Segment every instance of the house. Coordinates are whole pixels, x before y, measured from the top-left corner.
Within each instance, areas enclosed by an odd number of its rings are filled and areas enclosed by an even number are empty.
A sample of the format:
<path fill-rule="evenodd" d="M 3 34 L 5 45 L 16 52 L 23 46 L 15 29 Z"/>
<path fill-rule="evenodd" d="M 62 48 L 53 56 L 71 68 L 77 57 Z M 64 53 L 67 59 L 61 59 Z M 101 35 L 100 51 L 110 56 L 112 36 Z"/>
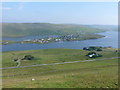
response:
<path fill-rule="evenodd" d="M 102 57 L 102 55 L 98 54 L 95 52 L 90 52 L 85 56 L 88 56 L 90 58 Z"/>
<path fill-rule="evenodd" d="M 51 40 L 53 38 L 49 38 L 46 40 Z"/>

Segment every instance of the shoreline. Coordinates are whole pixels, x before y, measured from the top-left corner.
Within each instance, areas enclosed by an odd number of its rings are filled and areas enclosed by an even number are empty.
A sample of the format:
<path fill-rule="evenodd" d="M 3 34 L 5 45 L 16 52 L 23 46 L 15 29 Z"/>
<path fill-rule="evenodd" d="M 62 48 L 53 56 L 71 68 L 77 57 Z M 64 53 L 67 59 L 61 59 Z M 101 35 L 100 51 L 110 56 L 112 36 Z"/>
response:
<path fill-rule="evenodd" d="M 45 50 L 52 50 L 59 49 L 63 50 L 61 49 L 66 50 L 83 50 L 83 48 L 81 49 L 76 49 L 64 48 L 50 48 L 46 49 L 39 49 L 27 50 L 19 50 L 15 51 L 17 50 L 5 51 L 1 52 L 1 53 L 14 52 L 20 52 L 24 51 L 22 52 L 31 51 L 38 51 L 42 50 L 40 51 Z M 114 50 L 119 50 L 120 48 L 116 48 L 107 46 L 108 47 L 102 47 L 102 48 L 106 49 L 104 48 L 116 49 Z M 101 46 L 94 46 L 96 47 L 100 47 Z M 88 47 L 89 47 L 89 46 L 88 45 Z"/>
<path fill-rule="evenodd" d="M 2 42 L 2 45 L 6 45 L 18 43 L 24 44 L 25 42 L 25 44 L 28 43 L 41 44 L 45 44 L 54 43 L 60 41 L 64 41 L 62 42 L 66 41 L 70 41 L 68 42 L 73 41 L 78 41 L 89 40 L 102 38 L 107 36 L 96 34 L 89 34 L 87 35 L 93 35 L 91 36 L 85 37 L 87 36 L 85 36 L 73 39 L 66 40 L 68 39 L 64 40 L 65 39 L 61 40 L 63 39 L 59 40 L 57 39 L 61 39 L 58 37 L 52 38 L 52 40 L 48 40 L 50 41 L 41 43 L 39 42 L 34 42 L 33 40 L 27 41 L 28 40 L 24 41 L 26 40 L 18 41 L 8 40 L 4 40 L 0 41 Z M 46 38 L 42 38 L 45 39 L 47 41 Z M 57 41 L 55 40 L 56 38 L 57 40 Z M 62 37 L 61 35 L 60 37 Z M 49 38 L 51 38 L 50 36 Z M 39 39 L 39 38 L 38 37 L 38 39 Z M 41 38 L 40 37 L 40 39 L 41 39 Z M 34 38 L 34 40 L 35 40 L 35 39 Z"/>
<path fill-rule="evenodd" d="M 7 46 L 8 45 L 3 45 L 3 51 L 1 49 L 1 52 L 11 51 L 20 51 L 31 50 L 35 50 L 39 49 L 37 50 L 44 49 L 55 48 L 59 48 L 74 49 L 80 49 L 84 47 L 84 46 L 88 47 L 86 46 L 101 46 L 105 47 L 108 46 L 112 46 L 113 48 L 117 48 L 116 44 L 115 45 L 110 43 L 111 44 L 107 43 L 110 41 L 109 38 L 110 37 L 114 38 L 111 40 L 115 40 L 116 37 L 113 36 L 117 34 L 117 32 L 114 33 L 113 32 L 109 31 L 111 32 L 104 33 L 100 34 L 105 36 L 100 38 L 95 39 L 97 38 L 93 39 L 77 40 L 67 41 L 55 42 L 45 43 L 47 44 L 43 43 L 45 44 L 35 43 L 23 43 L 25 44 L 15 43 L 10 44 Z M 106 36 L 108 36 L 108 38 L 104 37 Z M 112 32 L 113 33 L 113 35 L 111 36 Z M 114 43 L 117 43 L 116 40 Z M 99 34 L 98 32 L 97 34 Z M 23 38 L 22 39 L 23 41 Z M 100 42 L 102 43 L 99 43 Z"/>

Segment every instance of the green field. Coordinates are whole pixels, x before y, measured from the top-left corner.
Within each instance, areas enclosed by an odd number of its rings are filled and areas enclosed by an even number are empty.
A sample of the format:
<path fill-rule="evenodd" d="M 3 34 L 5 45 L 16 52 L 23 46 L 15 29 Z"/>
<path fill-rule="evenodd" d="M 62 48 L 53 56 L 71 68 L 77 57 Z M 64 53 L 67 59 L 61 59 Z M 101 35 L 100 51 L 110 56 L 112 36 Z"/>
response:
<path fill-rule="evenodd" d="M 103 55 L 103 57 L 95 58 L 98 59 L 102 59 L 104 60 L 99 60 L 86 62 L 73 63 L 65 64 L 53 65 L 39 66 L 27 67 L 21 68 L 7 69 L 3 69 L 3 79 L 3 88 L 117 88 L 118 86 L 118 59 L 106 59 L 105 61 L 104 58 L 118 57 L 118 55 L 115 51 L 116 49 L 111 48 L 107 48 L 102 51 L 96 52 Z M 30 61 L 28 60 L 23 60 L 21 64 L 21 66 L 31 65 L 44 64 L 52 63 L 67 62 L 74 61 L 87 60 L 92 59 L 85 56 L 89 51 L 74 49 L 47 49 L 43 50 L 39 50 L 23 51 L 17 51 L 3 52 L 3 67 L 13 67 L 17 65 L 13 62 L 12 61 L 13 59 L 18 57 L 20 58 L 24 56 L 25 55 L 32 55 L 36 58 L 35 59 Z M 33 81 L 30 79 L 34 78 L 35 80 Z"/>

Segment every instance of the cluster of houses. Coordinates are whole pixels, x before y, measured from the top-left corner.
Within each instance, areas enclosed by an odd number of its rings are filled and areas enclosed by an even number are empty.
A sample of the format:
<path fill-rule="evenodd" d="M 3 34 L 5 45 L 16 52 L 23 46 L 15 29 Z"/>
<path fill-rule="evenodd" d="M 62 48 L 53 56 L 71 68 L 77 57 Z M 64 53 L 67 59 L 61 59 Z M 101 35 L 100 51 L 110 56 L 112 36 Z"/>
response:
<path fill-rule="evenodd" d="M 30 55 L 27 55 L 23 56 L 23 58 L 18 58 L 11 61 L 15 61 L 13 62 L 17 63 L 17 67 L 19 67 L 21 63 L 21 60 L 33 60 L 34 58 L 34 56 Z"/>
<path fill-rule="evenodd" d="M 32 39 L 25 40 L 18 42 L 14 42 L 17 43 L 23 43 L 21 44 L 26 43 L 41 43 L 41 44 L 53 42 L 65 41 L 69 41 L 78 40 L 82 37 L 80 34 L 73 34 L 75 35 L 72 34 L 70 35 L 66 35 L 55 37 L 41 38 L 30 40 Z M 9 42 L 2 42 L 3 45 L 5 45 L 9 44 Z"/>
<path fill-rule="evenodd" d="M 38 39 L 30 40 L 25 40 L 22 42 L 29 42 L 38 43 L 36 42 L 41 43 L 46 43 L 53 42 L 64 41 L 68 41 L 75 40 L 81 37 L 79 36 L 81 35 L 63 35 L 65 36 L 54 37 L 44 38 L 40 39 L 42 38 Z"/>
<path fill-rule="evenodd" d="M 13 60 L 13 61 L 24 60 L 30 60 L 34 59 L 34 56 L 30 55 L 26 55 L 24 56 L 22 57 L 24 58 L 18 58 Z"/>
<path fill-rule="evenodd" d="M 76 40 L 82 36 L 80 35 L 76 35 L 78 34 L 74 35 L 73 34 L 71 35 L 65 35 L 60 37 L 63 41 L 67 41 Z"/>
<path fill-rule="evenodd" d="M 24 42 L 29 42 L 38 43 L 36 42 L 41 43 L 45 43 L 54 42 L 61 41 L 61 39 L 55 38 L 44 38 L 46 39 L 41 38 L 43 39 L 39 39 L 29 40 L 24 40 Z"/>
<path fill-rule="evenodd" d="M 102 55 L 101 54 L 97 54 L 96 51 L 102 51 L 102 47 L 91 46 L 89 47 L 84 47 L 83 50 L 86 50 L 91 51 L 93 52 L 89 52 L 86 56 L 88 56 L 90 58 L 102 57 Z"/>

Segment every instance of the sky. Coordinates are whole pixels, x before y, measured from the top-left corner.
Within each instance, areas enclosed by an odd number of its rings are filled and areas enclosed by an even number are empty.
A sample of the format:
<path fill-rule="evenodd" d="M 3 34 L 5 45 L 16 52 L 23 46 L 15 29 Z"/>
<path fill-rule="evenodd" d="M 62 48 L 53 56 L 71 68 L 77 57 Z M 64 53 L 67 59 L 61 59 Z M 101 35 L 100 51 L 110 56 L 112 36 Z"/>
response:
<path fill-rule="evenodd" d="M 47 23 L 64 24 L 87 24 L 92 25 L 90 24 L 108 25 L 117 25 L 118 21 L 118 3 L 116 2 L 4 2 L 3 4 L 2 2 L 2 7 L 0 8 L 2 11 L 2 22 L 13 23 Z"/>

